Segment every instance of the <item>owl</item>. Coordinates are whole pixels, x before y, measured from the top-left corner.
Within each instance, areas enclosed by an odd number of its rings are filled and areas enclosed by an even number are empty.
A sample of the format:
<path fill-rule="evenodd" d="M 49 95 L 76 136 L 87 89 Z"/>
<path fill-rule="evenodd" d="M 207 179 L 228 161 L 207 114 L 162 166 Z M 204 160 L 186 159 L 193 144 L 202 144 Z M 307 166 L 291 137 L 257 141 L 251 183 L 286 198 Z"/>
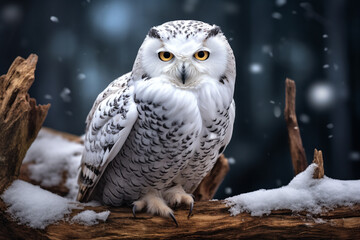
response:
<path fill-rule="evenodd" d="M 84 202 L 95 200 L 107 205 L 120 206 L 125 204 L 132 205 L 133 213 L 146 209 L 149 213 L 171 218 L 177 223 L 171 207 L 181 204 L 186 204 L 192 213 L 194 200 L 192 194 L 202 180 L 213 167 L 218 157 L 224 150 L 231 139 L 235 114 L 235 106 L 233 98 L 236 71 L 233 52 L 226 38 L 218 26 L 198 21 L 186 20 L 188 21 L 171 21 L 150 29 L 136 56 L 132 71 L 113 81 L 104 91 L 99 94 L 86 120 L 85 148 L 83 153 L 78 181 L 79 189 L 77 200 Z"/>

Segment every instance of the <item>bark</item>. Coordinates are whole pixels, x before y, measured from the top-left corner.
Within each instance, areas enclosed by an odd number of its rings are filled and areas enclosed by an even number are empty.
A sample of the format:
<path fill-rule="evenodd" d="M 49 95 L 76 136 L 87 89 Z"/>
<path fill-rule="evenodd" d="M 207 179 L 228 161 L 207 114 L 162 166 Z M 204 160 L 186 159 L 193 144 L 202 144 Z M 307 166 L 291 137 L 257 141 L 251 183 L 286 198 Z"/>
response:
<path fill-rule="evenodd" d="M 32 53 L 26 60 L 20 57 L 16 58 L 9 69 L 7 74 L 0 77 L 0 166 L 0 192 L 14 180 L 19 174 L 20 167 L 27 150 L 36 137 L 48 112 L 50 105 L 38 106 L 35 99 L 29 97 L 28 91 L 34 80 L 34 73 L 38 57 Z"/>

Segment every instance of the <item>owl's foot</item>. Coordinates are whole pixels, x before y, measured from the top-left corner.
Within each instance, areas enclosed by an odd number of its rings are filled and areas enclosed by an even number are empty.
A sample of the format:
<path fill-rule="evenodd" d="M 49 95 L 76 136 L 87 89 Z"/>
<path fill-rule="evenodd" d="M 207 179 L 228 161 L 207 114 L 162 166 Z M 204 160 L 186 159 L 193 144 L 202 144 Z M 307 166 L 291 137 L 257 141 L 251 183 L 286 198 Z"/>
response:
<path fill-rule="evenodd" d="M 142 210 L 146 207 L 148 213 L 152 214 L 153 215 L 159 215 L 165 217 L 170 217 L 175 223 L 178 228 L 178 224 L 176 219 L 171 208 L 168 207 L 166 203 L 163 199 L 159 194 L 152 192 L 148 192 L 145 196 L 138 200 L 134 202 L 133 203 L 133 209 L 132 209 L 134 217 L 136 217 L 136 212 Z"/>
<path fill-rule="evenodd" d="M 170 205 L 171 206 L 179 206 L 177 205 L 183 204 L 188 205 L 190 209 L 189 211 L 188 218 L 190 218 L 192 214 L 194 203 L 194 199 L 192 195 L 185 192 L 183 188 L 179 185 L 177 185 L 173 187 L 164 192 L 164 198 Z"/>

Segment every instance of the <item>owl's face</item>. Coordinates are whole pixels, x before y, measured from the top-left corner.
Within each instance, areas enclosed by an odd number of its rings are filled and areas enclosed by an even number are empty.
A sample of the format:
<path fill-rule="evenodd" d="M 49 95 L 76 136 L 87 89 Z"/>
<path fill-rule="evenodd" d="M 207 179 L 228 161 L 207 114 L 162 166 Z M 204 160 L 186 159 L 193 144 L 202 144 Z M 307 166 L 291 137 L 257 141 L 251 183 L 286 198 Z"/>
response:
<path fill-rule="evenodd" d="M 235 68 L 234 64 L 228 64 L 234 62 L 233 53 L 226 39 L 222 33 L 219 27 L 196 21 L 174 21 L 152 28 L 144 42 L 139 52 L 133 71 L 140 68 L 142 78 L 147 77 L 160 77 L 166 80 L 181 88 L 189 88 L 198 86 L 203 81 L 213 81 L 218 82 L 223 77 L 230 67 L 235 74 Z"/>

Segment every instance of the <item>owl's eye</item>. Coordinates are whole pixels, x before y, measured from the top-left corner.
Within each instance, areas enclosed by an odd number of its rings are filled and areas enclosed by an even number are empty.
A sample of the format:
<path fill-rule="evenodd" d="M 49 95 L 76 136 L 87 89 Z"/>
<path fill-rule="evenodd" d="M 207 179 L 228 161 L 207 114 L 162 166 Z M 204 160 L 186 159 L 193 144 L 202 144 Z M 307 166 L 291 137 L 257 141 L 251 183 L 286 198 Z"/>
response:
<path fill-rule="evenodd" d="M 160 59 L 161 60 L 166 62 L 171 60 L 172 59 L 174 55 L 172 53 L 165 51 L 161 51 L 163 52 L 159 52 L 158 55 Z"/>
<path fill-rule="evenodd" d="M 208 51 L 199 51 L 195 53 L 194 56 L 197 60 L 203 61 L 207 59 L 208 59 L 208 58 L 210 54 Z"/>

